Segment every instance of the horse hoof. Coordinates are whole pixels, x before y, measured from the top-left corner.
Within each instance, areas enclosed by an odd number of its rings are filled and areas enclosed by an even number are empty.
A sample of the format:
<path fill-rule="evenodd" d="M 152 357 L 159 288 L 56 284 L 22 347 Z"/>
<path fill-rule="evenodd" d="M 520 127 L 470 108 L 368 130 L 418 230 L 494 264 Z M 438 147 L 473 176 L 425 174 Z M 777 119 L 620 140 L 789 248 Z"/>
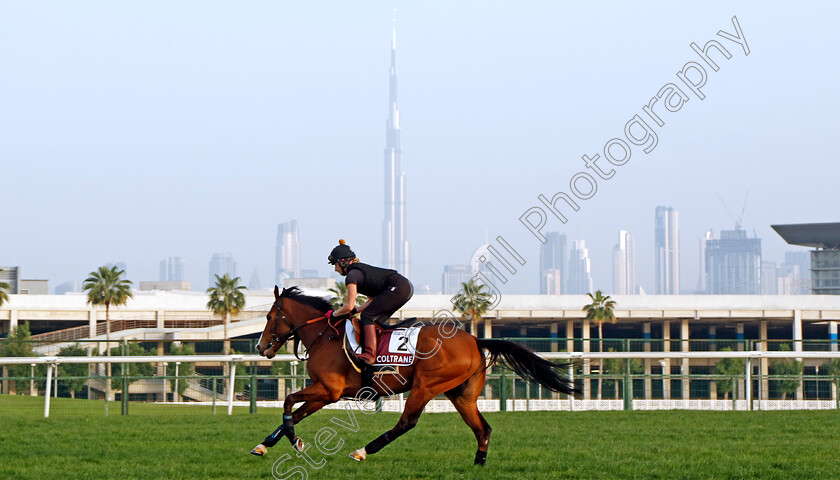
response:
<path fill-rule="evenodd" d="M 259 444 L 251 450 L 250 454 L 257 456 L 263 456 L 267 453 L 267 449 L 263 444 Z"/>
<path fill-rule="evenodd" d="M 357 461 L 362 461 L 366 459 L 366 452 L 364 447 L 353 452 L 349 455 L 350 458 Z"/>
<path fill-rule="evenodd" d="M 303 440 L 298 436 L 295 436 L 293 440 L 293 447 L 296 451 L 301 452 L 304 450 L 305 444 Z"/>

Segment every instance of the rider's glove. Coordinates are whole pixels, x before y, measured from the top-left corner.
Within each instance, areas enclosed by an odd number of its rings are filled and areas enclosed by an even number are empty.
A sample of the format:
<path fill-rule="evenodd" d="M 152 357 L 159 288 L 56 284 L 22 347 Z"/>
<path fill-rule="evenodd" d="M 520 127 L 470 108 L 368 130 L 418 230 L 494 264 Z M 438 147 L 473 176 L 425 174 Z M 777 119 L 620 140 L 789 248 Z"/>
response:
<path fill-rule="evenodd" d="M 329 321 L 333 316 L 334 310 L 329 310 L 324 314 L 325 318 Z"/>

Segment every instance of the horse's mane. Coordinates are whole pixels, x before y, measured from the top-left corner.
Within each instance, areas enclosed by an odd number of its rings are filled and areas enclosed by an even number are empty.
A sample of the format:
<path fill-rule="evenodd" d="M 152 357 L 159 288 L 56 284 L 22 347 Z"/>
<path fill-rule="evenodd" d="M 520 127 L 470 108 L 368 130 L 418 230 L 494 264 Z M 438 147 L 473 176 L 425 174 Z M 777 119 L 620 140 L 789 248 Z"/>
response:
<path fill-rule="evenodd" d="M 306 295 L 296 286 L 284 289 L 281 294 L 281 298 L 288 298 L 297 302 L 315 309 L 323 313 L 333 308 L 333 306 L 325 298 Z"/>

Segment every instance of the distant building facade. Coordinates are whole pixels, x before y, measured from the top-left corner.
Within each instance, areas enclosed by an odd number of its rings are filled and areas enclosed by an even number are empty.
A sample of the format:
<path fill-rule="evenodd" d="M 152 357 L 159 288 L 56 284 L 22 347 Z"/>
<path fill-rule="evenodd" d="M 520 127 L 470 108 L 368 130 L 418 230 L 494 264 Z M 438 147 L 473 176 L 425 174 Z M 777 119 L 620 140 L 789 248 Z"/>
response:
<path fill-rule="evenodd" d="M 160 273 L 159 280 L 162 282 L 181 282 L 186 280 L 186 272 L 185 261 L 180 257 L 168 257 L 160 261 Z"/>
<path fill-rule="evenodd" d="M 211 258 L 209 265 L 209 270 L 208 285 L 212 287 L 216 284 L 216 276 L 223 277 L 226 273 L 232 278 L 237 276 L 237 266 L 232 254 L 228 253 L 214 253 Z"/>
<path fill-rule="evenodd" d="M 567 239 L 566 235 L 555 232 L 546 232 L 546 241 L 540 248 L 540 294 L 557 295 L 566 293 L 567 289 L 565 285 L 568 273 L 567 262 Z"/>
<path fill-rule="evenodd" d="M 756 295 L 762 294 L 761 275 L 762 271 L 761 250 L 761 240 L 757 238 L 748 238 L 746 232 L 740 228 L 735 230 L 725 230 L 720 232 L 720 238 L 707 241 L 706 246 L 705 264 L 706 272 L 706 292 L 710 294 Z"/>
<path fill-rule="evenodd" d="M 7 292 L 9 294 L 21 294 L 46 295 L 50 294 L 49 289 L 48 280 L 36 279 L 25 279 L 21 278 L 21 268 L 18 266 L 0 266 L 0 281 L 9 284 L 10 288 Z"/>
<path fill-rule="evenodd" d="M 679 237 L 678 212 L 671 207 L 657 206 L 655 213 L 655 252 L 656 294 L 680 294 L 679 278 L 680 274 L 679 257 Z"/>
<path fill-rule="evenodd" d="M 80 292 L 79 285 L 79 281 L 71 281 L 65 282 L 55 287 L 55 295 L 63 295 L 69 293 L 73 293 Z"/>
<path fill-rule="evenodd" d="M 190 281 L 139 281 L 139 291 L 189 291 L 191 286 Z"/>
<path fill-rule="evenodd" d="M 278 225 L 277 236 L 275 264 L 275 283 L 281 286 L 286 278 L 301 278 L 300 259 L 300 243 L 298 222 L 296 218 L 287 222 Z"/>
<path fill-rule="evenodd" d="M 452 295 L 457 294 L 461 287 L 461 284 L 469 281 L 473 276 L 473 268 L 469 265 L 445 265 L 442 277 L 442 284 L 441 290 L 443 294 Z"/>
<path fill-rule="evenodd" d="M 613 294 L 622 295 L 631 295 L 636 293 L 635 254 L 633 236 L 626 230 L 620 230 L 618 242 L 613 249 Z"/>
<path fill-rule="evenodd" d="M 591 263 L 588 250 L 584 240 L 573 240 L 569 260 L 569 274 L 567 280 L 568 294 L 582 294 L 591 293 L 593 289 L 593 284 L 591 274 Z"/>

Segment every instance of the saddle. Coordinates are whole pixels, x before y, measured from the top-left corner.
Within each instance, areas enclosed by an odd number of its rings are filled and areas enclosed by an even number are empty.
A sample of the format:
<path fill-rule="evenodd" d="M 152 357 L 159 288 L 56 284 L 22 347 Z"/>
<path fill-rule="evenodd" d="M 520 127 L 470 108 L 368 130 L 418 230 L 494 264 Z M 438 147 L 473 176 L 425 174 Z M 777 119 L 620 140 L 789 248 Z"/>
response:
<path fill-rule="evenodd" d="M 381 374 L 398 373 L 395 367 L 412 365 L 414 358 L 414 347 L 416 343 L 416 336 L 420 329 L 415 316 L 394 325 L 384 325 L 374 322 L 377 338 L 377 363 L 372 367 L 368 366 L 356 356 L 361 352 L 361 325 L 358 319 L 352 318 L 345 321 L 344 332 L 342 346 L 346 356 L 356 371 L 361 372 L 366 368 L 372 368 L 374 374 Z"/>

